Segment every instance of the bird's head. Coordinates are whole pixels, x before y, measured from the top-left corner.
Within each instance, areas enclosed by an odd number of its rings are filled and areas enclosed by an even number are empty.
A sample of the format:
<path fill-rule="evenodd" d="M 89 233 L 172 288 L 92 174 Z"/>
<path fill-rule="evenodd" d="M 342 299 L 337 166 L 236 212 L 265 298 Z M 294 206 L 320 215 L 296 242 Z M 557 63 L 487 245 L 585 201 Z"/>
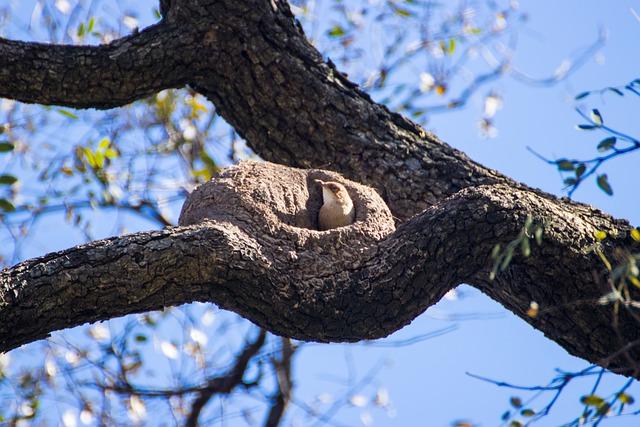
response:
<path fill-rule="evenodd" d="M 346 189 L 343 185 L 337 182 L 331 181 L 324 181 L 317 179 L 314 181 L 320 185 L 321 185 L 323 192 L 323 199 L 324 203 L 335 201 L 343 203 L 351 199 L 350 198 Z"/>

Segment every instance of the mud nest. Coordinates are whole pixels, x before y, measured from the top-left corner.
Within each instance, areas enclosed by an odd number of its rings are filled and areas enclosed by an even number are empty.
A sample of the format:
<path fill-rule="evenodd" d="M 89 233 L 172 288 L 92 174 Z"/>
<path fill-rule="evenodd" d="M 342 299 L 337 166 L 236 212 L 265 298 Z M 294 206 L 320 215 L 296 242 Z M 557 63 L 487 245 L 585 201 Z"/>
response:
<path fill-rule="evenodd" d="M 310 258 L 306 264 L 310 274 L 318 274 L 321 268 L 332 270 L 331 266 L 338 268 L 348 263 L 351 268 L 375 255 L 376 243 L 395 230 L 393 218 L 386 204 L 374 189 L 346 179 L 337 173 L 323 170 L 303 170 L 265 162 L 245 161 L 224 170 L 210 181 L 197 187 L 188 197 L 183 206 L 179 220 L 181 226 L 203 223 L 231 224 L 262 245 L 269 247 L 269 254 L 290 263 L 304 262 L 305 258 Z M 354 203 L 356 214 L 354 224 L 326 231 L 318 231 L 318 213 L 322 203 L 322 191 L 315 179 L 340 182 L 345 186 Z"/>

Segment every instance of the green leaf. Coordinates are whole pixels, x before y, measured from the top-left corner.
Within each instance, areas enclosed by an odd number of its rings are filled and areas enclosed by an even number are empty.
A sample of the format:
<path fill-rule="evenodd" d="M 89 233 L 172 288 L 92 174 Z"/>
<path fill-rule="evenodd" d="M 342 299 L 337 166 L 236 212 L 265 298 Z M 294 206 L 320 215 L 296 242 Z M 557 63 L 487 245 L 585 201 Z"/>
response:
<path fill-rule="evenodd" d="M 525 417 L 531 417 L 535 415 L 535 411 L 534 411 L 531 409 L 524 409 L 521 411 L 521 415 Z"/>
<path fill-rule="evenodd" d="M 518 409 L 522 407 L 522 400 L 518 397 L 513 396 L 513 397 L 510 398 L 510 403 L 514 408 L 518 408 Z"/>
<path fill-rule="evenodd" d="M 531 253 L 529 239 L 525 237 L 521 240 L 521 251 L 523 256 L 525 257 L 529 257 Z"/>
<path fill-rule="evenodd" d="M 625 393 L 620 393 L 618 394 L 618 398 L 622 404 L 632 404 L 634 403 L 634 399 L 632 396 Z"/>
<path fill-rule="evenodd" d="M 95 18 L 93 17 L 92 16 L 88 22 L 87 29 L 88 32 L 92 32 L 94 28 L 95 24 Z"/>
<path fill-rule="evenodd" d="M 598 128 L 598 126 L 586 124 L 580 124 L 575 127 L 579 130 L 593 130 Z"/>
<path fill-rule="evenodd" d="M 513 249 L 509 250 L 509 247 L 499 267 L 500 271 L 504 271 L 509 265 L 513 257 Z"/>
<path fill-rule="evenodd" d="M 107 147 L 108 148 L 111 143 L 110 139 L 107 137 L 105 137 L 100 140 L 98 144 L 98 150 L 104 151 Z"/>
<path fill-rule="evenodd" d="M 118 153 L 117 151 L 111 148 L 109 148 L 104 151 L 105 158 L 106 156 L 108 159 L 112 159 L 117 158 L 119 154 Z"/>
<path fill-rule="evenodd" d="M 579 178 L 583 175 L 586 170 L 586 165 L 583 163 L 582 163 L 576 168 L 575 173 L 577 178 Z"/>
<path fill-rule="evenodd" d="M 598 241 L 602 241 L 606 239 L 607 235 L 606 231 L 602 230 L 598 230 L 594 232 L 594 236 Z"/>
<path fill-rule="evenodd" d="M 343 28 L 339 25 L 335 25 L 335 26 L 331 28 L 328 32 L 328 35 L 332 37 L 341 37 L 345 35 L 346 33 Z"/>
<path fill-rule="evenodd" d="M 571 177 L 564 179 L 564 184 L 568 186 L 574 186 L 578 182 L 576 178 Z"/>
<path fill-rule="evenodd" d="M 56 111 L 60 114 L 66 117 L 73 119 L 78 119 L 78 116 L 74 114 L 73 113 L 63 109 L 57 109 Z"/>
<path fill-rule="evenodd" d="M 493 248 L 491 254 L 492 259 L 496 259 L 499 255 L 500 253 L 501 245 L 500 244 L 496 244 Z"/>
<path fill-rule="evenodd" d="M 542 244 L 543 230 L 543 228 L 541 227 L 537 227 L 534 232 L 535 239 L 537 244 L 540 245 Z"/>
<path fill-rule="evenodd" d="M 395 8 L 394 11 L 396 14 L 402 17 L 407 18 L 405 17 L 409 17 L 413 14 L 411 12 L 405 9 L 399 8 Z"/>
<path fill-rule="evenodd" d="M 576 95 L 574 99 L 576 100 L 580 100 L 587 97 L 592 92 L 586 91 L 581 93 L 577 95 Z"/>
<path fill-rule="evenodd" d="M 572 171 L 576 168 L 573 162 L 566 159 L 561 159 L 556 161 L 557 166 L 560 171 Z"/>
<path fill-rule="evenodd" d="M 83 37 L 86 32 L 85 26 L 84 23 L 80 23 L 77 30 L 77 36 L 79 37 Z"/>
<path fill-rule="evenodd" d="M 13 151 L 15 147 L 13 143 L 9 142 L 0 142 L 0 153 L 3 153 Z"/>
<path fill-rule="evenodd" d="M 607 174 L 602 174 L 597 177 L 597 184 L 600 189 L 610 196 L 614 194 L 612 188 L 609 183 L 608 180 Z"/>
<path fill-rule="evenodd" d="M 202 149 L 200 153 L 201 158 L 206 167 L 212 175 L 213 174 L 218 173 L 220 169 L 216 163 L 211 156 L 209 156 L 205 149 Z"/>
<path fill-rule="evenodd" d="M 204 181 L 208 181 L 212 178 L 212 174 L 209 169 L 205 167 L 206 168 L 198 169 L 192 169 L 191 172 L 192 173 L 194 177 L 201 177 Z"/>
<path fill-rule="evenodd" d="M 515 420 L 510 422 L 509 427 L 521 427 L 524 425 L 520 422 Z"/>
<path fill-rule="evenodd" d="M 590 406 L 600 406 L 604 403 L 604 399 L 596 395 L 592 394 L 590 395 L 586 395 L 581 397 L 580 401 L 585 405 Z"/>
<path fill-rule="evenodd" d="M 97 169 L 101 169 L 104 167 L 105 157 L 104 153 L 101 151 L 97 151 L 94 153 L 94 157 L 95 165 Z"/>
<path fill-rule="evenodd" d="M 592 109 L 591 113 L 590 114 L 591 118 L 596 125 L 598 126 L 602 126 L 603 122 L 603 119 L 601 113 L 596 109 Z"/>
<path fill-rule="evenodd" d="M 531 215 L 527 215 L 524 225 L 524 229 L 528 231 L 533 223 L 533 218 Z"/>
<path fill-rule="evenodd" d="M 95 158 L 93 151 L 89 148 L 87 147 L 83 147 L 82 150 L 83 154 L 86 159 L 88 164 L 93 168 L 97 166 Z"/>
<path fill-rule="evenodd" d="M 11 185 L 18 181 L 18 179 L 14 176 L 6 174 L 2 174 L 1 176 L 0 174 L 0 185 Z"/>
<path fill-rule="evenodd" d="M 596 414 L 599 415 L 603 415 L 610 411 L 610 407 L 609 403 L 604 403 L 597 408 Z"/>
<path fill-rule="evenodd" d="M 599 142 L 597 149 L 600 153 L 601 152 L 607 151 L 614 147 L 617 141 L 617 137 L 609 137 Z"/>
<path fill-rule="evenodd" d="M 0 209 L 1 209 L 6 212 L 11 212 L 15 211 L 15 207 L 12 203 L 7 200 L 3 198 L 0 198 Z"/>
<path fill-rule="evenodd" d="M 136 334 L 134 338 L 136 342 L 143 343 L 141 342 L 146 342 L 148 339 L 146 335 L 140 334 Z"/>
<path fill-rule="evenodd" d="M 633 228 L 630 232 L 631 238 L 637 242 L 640 242 L 640 230 L 637 228 Z"/>
<path fill-rule="evenodd" d="M 455 52 L 456 42 L 454 38 L 450 38 L 449 41 L 446 53 L 451 56 Z"/>

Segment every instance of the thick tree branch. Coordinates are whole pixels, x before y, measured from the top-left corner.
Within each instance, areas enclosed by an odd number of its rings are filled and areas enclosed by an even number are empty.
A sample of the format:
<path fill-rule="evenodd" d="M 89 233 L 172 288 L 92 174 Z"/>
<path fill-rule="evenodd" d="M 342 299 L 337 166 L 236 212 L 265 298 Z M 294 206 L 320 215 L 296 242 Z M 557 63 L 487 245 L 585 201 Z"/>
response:
<path fill-rule="evenodd" d="M 189 69 L 189 54 L 194 52 L 192 45 L 194 40 L 168 22 L 164 21 L 141 32 L 117 40 L 105 45 L 93 46 L 57 45 L 0 39 L 0 97 L 11 98 L 24 102 L 48 105 L 54 104 L 77 108 L 111 108 L 128 104 L 139 99 L 152 95 L 163 89 L 183 86 Z"/>
<path fill-rule="evenodd" d="M 108 108 L 125 104 L 165 88 L 189 84 L 214 102 L 218 111 L 263 158 L 297 167 L 320 167 L 341 172 L 347 177 L 374 186 L 387 201 L 394 215 L 403 221 L 437 201 L 469 186 L 511 181 L 505 177 L 476 163 L 408 120 L 378 104 L 345 77 L 309 43 L 284 0 L 174 0 L 170 12 L 160 24 L 105 46 L 57 46 L 0 40 L 0 95 L 23 101 L 79 107 Z"/>
<path fill-rule="evenodd" d="M 345 77 L 308 42 L 285 1 L 256 0 L 234 1 L 178 1 L 182 21 L 188 19 L 194 31 L 199 32 L 204 53 L 189 81 L 190 85 L 213 101 L 218 111 L 261 157 L 271 161 L 306 168 L 315 167 L 337 171 L 349 178 L 375 187 L 385 199 L 396 217 L 406 219 L 439 200 L 467 186 L 510 181 L 503 176 L 470 160 L 467 156 L 444 143 L 412 122 L 378 104 Z"/>
<path fill-rule="evenodd" d="M 615 315 L 611 306 L 598 303 L 599 298 L 611 291 L 602 261 L 590 251 L 595 230 L 604 230 L 614 237 L 601 244 L 607 259 L 618 260 L 615 250 L 638 251 L 638 245 L 628 237 L 630 226 L 593 209 L 532 190 L 474 162 L 409 121 L 373 101 L 338 72 L 307 41 L 283 0 L 174 0 L 165 23 L 103 47 L 74 47 L 0 41 L 0 95 L 29 102 L 105 108 L 126 103 L 165 87 L 173 87 L 186 82 L 210 98 L 221 113 L 263 158 L 302 167 L 322 166 L 371 185 L 381 193 L 401 222 L 422 211 L 381 241 L 362 246 L 350 229 L 331 232 L 349 253 L 336 251 L 319 231 L 305 230 L 304 243 L 284 218 L 266 228 L 251 215 L 218 217 L 215 222 L 99 241 L 23 263 L 0 273 L 0 352 L 46 336 L 51 331 L 121 315 L 199 300 L 210 301 L 235 311 L 274 332 L 294 338 L 323 341 L 351 341 L 383 337 L 405 325 L 457 284 L 470 282 L 544 332 L 573 354 L 638 377 L 639 349 L 633 345 L 640 337 L 632 306 Z M 515 257 L 507 270 L 491 283 L 487 278 L 492 263 L 489 254 L 496 243 L 508 244 L 519 234 L 527 215 L 545 227 L 545 243 L 528 258 Z M 532 318 L 525 314 L 532 300 L 541 306 L 540 316 Z M 292 183 L 279 183 L 285 190 Z"/>
<path fill-rule="evenodd" d="M 574 209 L 573 205 L 503 185 L 468 188 L 421 213 L 379 242 L 365 249 L 356 237 L 357 224 L 330 232 L 296 231 L 289 226 L 272 222 L 258 215 L 240 215 L 202 224 L 103 240 L 21 263 L 0 273 L 0 352 L 40 338 L 55 330 L 135 312 L 147 311 L 194 301 L 210 301 L 238 313 L 277 334 L 304 340 L 329 341 L 353 341 L 383 337 L 403 327 L 459 283 L 471 283 L 534 325 L 573 354 L 596 363 L 610 356 L 615 350 L 640 338 L 638 324 L 623 310 L 619 315 L 618 330 L 611 323 L 612 306 L 598 304 L 598 299 L 611 291 L 603 274 L 606 270 L 598 257 L 585 249 L 594 242 L 594 231 L 605 230 L 613 237 L 602 249 L 613 260 L 613 247 L 640 250 L 629 235 L 630 226 L 591 209 Z M 507 270 L 491 283 L 487 278 L 492 265 L 490 254 L 494 244 L 510 242 L 518 235 L 527 216 L 546 226 L 544 244 L 528 258 L 515 257 Z M 609 367 L 638 375 L 621 355 L 607 362 Z M 525 315 L 531 301 L 536 301 L 545 313 L 534 319 Z M 336 237 L 344 246 L 331 253 L 325 239 Z M 640 349 L 632 348 L 626 354 L 639 361 Z M 360 261 L 354 264 L 347 247 L 360 254 Z"/>

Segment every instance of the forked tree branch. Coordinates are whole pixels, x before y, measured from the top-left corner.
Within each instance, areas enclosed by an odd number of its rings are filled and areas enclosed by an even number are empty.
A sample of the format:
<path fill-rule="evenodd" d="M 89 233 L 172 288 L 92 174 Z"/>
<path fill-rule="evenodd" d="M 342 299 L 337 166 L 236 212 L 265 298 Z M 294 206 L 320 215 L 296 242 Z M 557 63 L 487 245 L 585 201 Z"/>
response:
<path fill-rule="evenodd" d="M 357 258 L 358 244 L 352 244 L 351 258 L 335 252 L 317 232 L 304 232 L 315 247 L 300 247 L 282 219 L 267 230 L 249 215 L 221 217 L 213 222 L 107 239 L 24 262 L 0 273 L 0 352 L 46 336 L 51 331 L 126 314 L 194 301 L 210 301 L 237 312 L 277 334 L 308 340 L 352 341 L 382 337 L 404 326 L 459 283 L 471 283 L 520 316 L 575 355 L 638 378 L 639 349 L 627 344 L 638 342 L 640 330 L 631 310 L 621 310 L 614 323 L 611 306 L 598 304 L 598 299 L 611 291 L 602 261 L 590 251 L 595 230 L 606 230 L 612 237 L 600 245 L 608 259 L 617 259 L 614 247 L 623 253 L 640 249 L 629 236 L 630 226 L 589 207 L 532 190 L 474 162 L 409 121 L 379 105 L 347 80 L 308 43 L 283 0 L 174 0 L 164 23 L 110 45 L 98 47 L 53 47 L 36 44 L 4 41 L 0 42 L 0 95 L 29 102 L 103 108 L 119 105 L 186 82 L 212 100 L 218 110 L 260 156 L 277 162 L 302 167 L 321 166 L 377 188 L 402 226 L 378 242 L 369 244 Z M 496 243 L 508 244 L 519 234 L 528 215 L 545 228 L 544 244 L 528 258 L 515 257 L 508 269 L 492 282 L 487 279 L 492 263 L 489 254 Z M 532 300 L 542 308 L 538 318 L 525 315 Z M 349 244 L 350 228 L 335 234 Z M 624 347 L 624 355 L 611 356 Z"/>
<path fill-rule="evenodd" d="M 613 237 L 601 249 L 614 260 L 613 247 L 639 251 L 639 244 L 629 237 L 630 226 L 596 210 L 584 209 L 571 210 L 567 203 L 502 185 L 467 188 L 423 212 L 377 243 L 365 249 L 355 233 L 359 225 L 328 232 L 292 231 L 291 227 L 257 215 L 237 215 L 197 225 L 136 234 L 99 241 L 18 264 L 0 273 L 0 352 L 46 336 L 51 331 L 131 313 L 147 311 L 194 301 L 209 301 L 236 312 L 274 333 L 298 339 L 320 341 L 354 341 L 384 337 L 404 326 L 460 283 L 471 283 L 545 333 L 573 354 L 598 364 L 627 342 L 639 340 L 639 330 L 624 310 L 620 315 L 621 330 L 615 331 L 611 319 L 612 307 L 598 304 L 599 298 L 611 291 L 604 274 L 606 269 L 598 257 L 585 249 L 595 243 L 594 231 L 605 230 Z M 514 257 L 509 269 L 492 282 L 488 278 L 492 265 L 491 250 L 498 243 L 506 244 L 516 238 L 528 216 L 545 227 L 544 244 L 528 258 Z M 341 248 L 332 255 L 327 240 L 336 237 L 361 255 L 358 264 L 349 260 L 349 250 Z M 537 302 L 545 312 L 535 319 L 525 315 L 532 300 Z M 620 355 L 608 367 L 635 370 Z M 627 352 L 639 360 L 640 349 L 634 347 Z M 306 238 L 303 247 L 296 238 L 302 233 Z"/>

